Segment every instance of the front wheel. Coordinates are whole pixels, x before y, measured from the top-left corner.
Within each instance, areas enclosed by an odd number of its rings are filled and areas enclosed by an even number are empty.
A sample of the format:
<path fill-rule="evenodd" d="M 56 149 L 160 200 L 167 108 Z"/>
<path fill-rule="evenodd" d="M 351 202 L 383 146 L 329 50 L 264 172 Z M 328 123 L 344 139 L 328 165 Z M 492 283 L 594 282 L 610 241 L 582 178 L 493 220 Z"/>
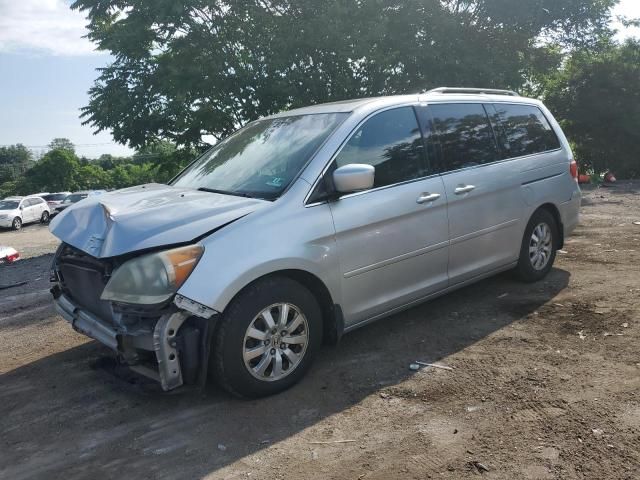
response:
<path fill-rule="evenodd" d="M 43 211 L 41 217 L 40 222 L 43 224 L 45 224 L 49 222 L 50 218 L 50 213 L 47 211 Z"/>
<path fill-rule="evenodd" d="M 216 331 L 211 359 L 211 369 L 217 382 L 230 393 L 243 397 L 255 398 L 275 394 L 288 388 L 302 378 L 320 348 L 322 337 L 322 324 L 321 311 L 315 298 L 304 286 L 286 277 L 269 277 L 255 282 L 240 293 L 231 303 L 225 312 Z"/>
<path fill-rule="evenodd" d="M 519 260 L 516 269 L 518 276 L 522 281 L 529 282 L 534 282 L 540 280 L 546 276 L 551 269 L 555 259 L 559 237 L 558 232 L 558 226 L 554 217 L 551 213 L 543 209 L 535 212 L 531 218 L 526 228 L 522 242 Z"/>
<path fill-rule="evenodd" d="M 12 223 L 12 228 L 17 231 L 18 229 L 19 231 L 22 227 L 22 221 L 20 217 L 15 217 Z"/>

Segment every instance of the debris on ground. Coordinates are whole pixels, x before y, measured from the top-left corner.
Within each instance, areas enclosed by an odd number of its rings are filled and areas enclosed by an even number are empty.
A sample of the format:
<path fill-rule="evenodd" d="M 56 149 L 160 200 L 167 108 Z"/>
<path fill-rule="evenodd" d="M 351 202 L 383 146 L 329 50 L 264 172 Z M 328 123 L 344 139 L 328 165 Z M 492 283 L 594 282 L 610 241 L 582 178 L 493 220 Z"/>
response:
<path fill-rule="evenodd" d="M 484 464 L 477 461 L 469 461 L 467 464 L 470 469 L 474 469 L 481 473 L 489 472 L 489 468 L 485 465 Z"/>
<path fill-rule="evenodd" d="M 419 361 L 417 361 L 414 363 L 423 366 L 432 367 L 447 370 L 453 370 L 453 367 L 451 367 L 443 365 L 428 363 L 423 362 Z"/>
<path fill-rule="evenodd" d="M 580 339 L 583 340 L 586 338 L 586 335 L 585 335 L 583 330 L 582 330 L 577 333 Z"/>
<path fill-rule="evenodd" d="M 321 445 L 335 444 L 350 443 L 356 442 L 356 440 L 352 440 L 351 439 L 347 440 L 343 440 L 323 441 L 313 441 L 309 442 L 310 444 Z"/>
<path fill-rule="evenodd" d="M 218 450 L 222 451 L 226 451 L 227 449 L 227 447 L 223 444 L 218 444 L 217 446 Z"/>
<path fill-rule="evenodd" d="M 496 298 L 500 299 L 504 298 L 508 296 L 508 293 L 504 293 L 500 295 Z"/>
<path fill-rule="evenodd" d="M 23 281 L 21 282 L 14 283 L 12 284 L 8 284 L 6 285 L 0 284 L 0 290 L 3 290 L 11 288 L 19 287 L 25 285 L 29 283 L 28 281 Z"/>
<path fill-rule="evenodd" d="M 0 246 L 0 264 L 6 263 L 11 264 L 20 259 L 20 255 L 18 251 L 11 247 L 5 246 Z"/>
<path fill-rule="evenodd" d="M 420 369 L 420 365 L 419 365 L 416 363 L 412 363 L 409 365 L 409 369 L 413 371 L 418 371 Z"/>

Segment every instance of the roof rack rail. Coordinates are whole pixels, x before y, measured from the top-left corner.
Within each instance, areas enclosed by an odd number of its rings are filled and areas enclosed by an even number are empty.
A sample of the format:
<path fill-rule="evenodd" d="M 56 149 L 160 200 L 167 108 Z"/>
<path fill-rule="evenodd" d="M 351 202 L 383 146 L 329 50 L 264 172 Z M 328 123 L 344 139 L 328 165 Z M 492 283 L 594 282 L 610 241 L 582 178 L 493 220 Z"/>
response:
<path fill-rule="evenodd" d="M 465 94 L 492 94 L 497 95 L 520 96 L 517 92 L 510 90 L 497 89 L 485 88 L 469 88 L 447 87 L 439 87 L 427 91 L 426 93 L 437 93 L 446 94 L 450 93 Z"/>

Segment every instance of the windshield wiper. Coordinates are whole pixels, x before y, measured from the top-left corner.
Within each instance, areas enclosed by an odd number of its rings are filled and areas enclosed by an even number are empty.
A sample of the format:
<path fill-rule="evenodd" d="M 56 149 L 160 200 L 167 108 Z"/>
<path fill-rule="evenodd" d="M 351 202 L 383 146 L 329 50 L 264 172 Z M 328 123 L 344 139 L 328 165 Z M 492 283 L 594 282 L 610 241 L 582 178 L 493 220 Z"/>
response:
<path fill-rule="evenodd" d="M 205 191 L 203 192 L 222 194 L 242 197 L 249 198 L 254 198 L 254 197 L 246 193 L 240 192 L 229 191 L 217 189 L 213 189 L 205 187 L 201 187 L 196 190 L 201 191 Z"/>

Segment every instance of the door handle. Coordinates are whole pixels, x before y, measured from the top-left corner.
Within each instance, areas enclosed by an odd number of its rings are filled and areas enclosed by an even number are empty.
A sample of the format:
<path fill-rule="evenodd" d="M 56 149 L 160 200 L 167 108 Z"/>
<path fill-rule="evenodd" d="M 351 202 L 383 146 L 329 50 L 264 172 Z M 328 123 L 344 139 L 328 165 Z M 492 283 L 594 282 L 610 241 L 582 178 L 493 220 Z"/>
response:
<path fill-rule="evenodd" d="M 457 187 L 456 187 L 454 191 L 455 194 L 458 195 L 470 192 L 475 189 L 475 185 L 461 185 Z"/>
<path fill-rule="evenodd" d="M 423 193 L 417 198 L 416 203 L 421 204 L 434 201 L 440 198 L 441 195 L 437 193 L 431 193 L 433 194 L 427 193 Z"/>

